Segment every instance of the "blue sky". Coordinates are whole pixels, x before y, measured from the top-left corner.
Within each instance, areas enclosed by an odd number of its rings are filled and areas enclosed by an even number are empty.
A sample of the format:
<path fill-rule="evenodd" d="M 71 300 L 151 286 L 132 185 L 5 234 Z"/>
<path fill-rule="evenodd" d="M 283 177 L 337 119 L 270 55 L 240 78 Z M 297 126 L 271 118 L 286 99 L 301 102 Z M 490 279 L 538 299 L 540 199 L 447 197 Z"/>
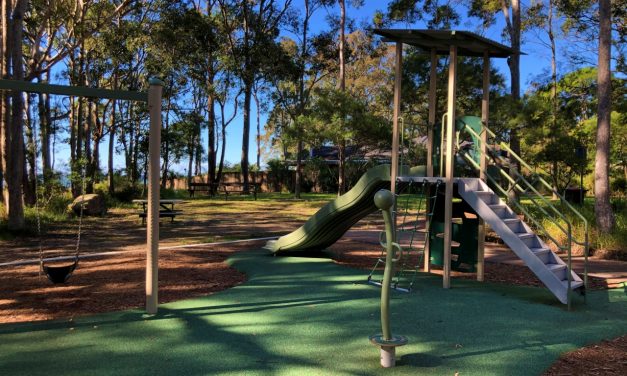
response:
<path fill-rule="evenodd" d="M 521 85 L 523 92 L 530 81 L 539 76 L 547 73 L 550 66 L 550 56 L 547 48 L 541 45 L 539 41 L 544 36 L 540 35 L 528 34 L 524 37 L 522 50 L 528 54 L 521 56 Z M 242 120 L 241 116 L 234 120 L 227 130 L 227 140 L 226 159 L 230 164 L 239 163 L 241 155 L 242 133 Z M 347 13 L 348 17 L 355 19 L 357 25 L 367 22 L 371 19 L 376 10 L 386 10 L 389 0 L 376 1 L 372 0 L 366 0 L 363 7 L 356 9 L 349 6 Z M 478 25 L 470 20 L 465 20 L 455 29 L 479 32 L 484 36 L 504 44 L 509 44 L 502 39 L 503 17 L 498 16 L 496 25 L 487 30 L 478 30 Z M 327 18 L 329 14 L 338 15 L 340 10 L 336 8 L 327 9 L 323 8 L 318 10 L 311 23 L 312 32 L 328 29 Z M 257 155 L 255 121 L 253 117 L 251 124 L 249 159 L 252 165 L 255 161 Z M 69 152 L 67 146 L 57 144 L 57 169 L 67 162 Z M 509 86 L 509 71 L 505 59 L 492 59 L 492 63 L 504 76 Z M 101 166 L 105 171 L 107 158 L 106 137 L 101 147 Z M 426 28 L 425 24 L 417 23 L 409 25 L 404 23 L 393 26 L 397 28 Z M 187 161 L 183 161 L 173 167 L 175 171 L 183 173 L 187 166 Z M 123 168 L 123 156 L 116 156 L 115 161 L 116 168 Z M 266 114 L 261 114 L 261 121 L 262 132 L 266 118 Z M 203 133 L 201 144 L 206 145 L 206 132 Z M 207 170 L 206 161 L 203 165 L 203 173 Z M 301 1 L 295 0 L 295 4 L 300 7 Z M 256 114 L 253 101 L 252 115 Z M 558 49 L 567 47 L 558 44 Z M 558 61 L 559 65 L 563 64 Z"/>
<path fill-rule="evenodd" d="M 550 56 L 539 56 L 533 53 L 524 46 L 523 50 L 529 54 L 521 57 L 521 86 L 524 90 L 528 81 L 550 67 Z M 226 159 L 232 163 L 239 163 L 241 155 L 242 135 L 242 121 L 241 117 L 234 121 L 228 132 Z M 364 6 L 358 9 L 348 6 L 347 16 L 356 20 L 356 25 L 360 25 L 364 21 L 370 21 L 376 10 L 387 10 L 388 0 L 380 1 L 367 0 Z M 328 24 L 326 19 L 329 14 L 339 14 L 338 7 L 330 9 L 319 9 L 311 23 L 312 32 L 328 29 Z M 501 16 L 497 24 L 485 32 L 483 36 L 505 44 L 501 37 L 501 32 L 503 28 L 503 21 Z M 506 78 L 509 87 L 509 70 L 505 59 L 492 59 L 492 63 Z M 249 161 L 256 162 L 256 135 L 254 129 L 251 129 L 250 140 Z M 393 26 L 400 28 L 427 28 L 424 24 L 417 23 L 412 25 L 400 24 Z M 476 26 L 466 23 L 455 29 L 459 30 L 476 31 Z M 262 113 L 261 120 L 262 127 L 265 122 L 266 116 Z M 252 114 L 256 113 L 253 107 Z M 294 3 L 300 4 L 298 0 Z"/>

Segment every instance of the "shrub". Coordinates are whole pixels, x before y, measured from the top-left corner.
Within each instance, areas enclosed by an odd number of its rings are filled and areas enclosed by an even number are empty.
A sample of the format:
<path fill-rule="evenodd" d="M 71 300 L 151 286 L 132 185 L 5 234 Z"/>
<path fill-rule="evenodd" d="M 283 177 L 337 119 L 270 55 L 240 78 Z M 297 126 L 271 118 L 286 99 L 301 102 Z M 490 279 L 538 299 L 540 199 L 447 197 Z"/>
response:
<path fill-rule="evenodd" d="M 627 179 L 620 177 L 622 178 L 618 178 L 611 181 L 611 190 L 614 195 L 625 196 L 627 193 Z"/>

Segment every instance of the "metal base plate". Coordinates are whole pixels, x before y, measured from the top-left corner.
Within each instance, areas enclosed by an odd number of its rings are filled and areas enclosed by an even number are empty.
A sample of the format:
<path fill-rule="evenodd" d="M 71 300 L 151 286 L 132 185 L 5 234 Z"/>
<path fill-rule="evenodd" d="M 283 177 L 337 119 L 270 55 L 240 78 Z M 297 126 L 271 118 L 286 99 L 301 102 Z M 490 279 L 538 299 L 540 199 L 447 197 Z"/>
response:
<path fill-rule="evenodd" d="M 408 343 L 407 337 L 400 335 L 392 335 L 392 339 L 384 339 L 383 334 L 374 335 L 369 337 L 370 342 L 375 345 L 379 346 L 388 347 L 393 347 L 402 346 Z"/>

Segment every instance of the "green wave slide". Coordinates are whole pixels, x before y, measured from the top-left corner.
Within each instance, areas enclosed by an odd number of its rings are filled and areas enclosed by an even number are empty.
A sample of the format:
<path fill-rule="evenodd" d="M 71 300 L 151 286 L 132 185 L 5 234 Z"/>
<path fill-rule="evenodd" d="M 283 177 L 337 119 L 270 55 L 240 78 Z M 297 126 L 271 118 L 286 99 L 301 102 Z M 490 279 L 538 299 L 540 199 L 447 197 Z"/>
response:
<path fill-rule="evenodd" d="M 350 191 L 325 205 L 302 226 L 296 230 L 274 241 L 269 241 L 264 248 L 269 250 L 276 254 L 298 251 L 305 252 L 322 250 L 333 244 L 343 236 L 345 232 L 361 219 L 377 210 L 374 204 L 373 197 L 378 190 L 390 187 L 390 165 L 379 165 L 368 170 Z M 404 166 L 398 175 L 421 177 L 426 175 L 426 166 L 419 166 L 411 168 Z"/>

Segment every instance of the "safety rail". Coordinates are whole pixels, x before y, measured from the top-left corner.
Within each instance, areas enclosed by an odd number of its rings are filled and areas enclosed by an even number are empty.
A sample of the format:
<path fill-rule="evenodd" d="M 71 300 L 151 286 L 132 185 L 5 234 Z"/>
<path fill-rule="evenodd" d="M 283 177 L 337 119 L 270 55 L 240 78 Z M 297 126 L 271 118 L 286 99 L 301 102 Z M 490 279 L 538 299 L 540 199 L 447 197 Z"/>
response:
<path fill-rule="evenodd" d="M 495 141 L 491 147 L 490 142 L 486 142 L 485 149 L 487 151 L 486 156 L 494 162 L 492 166 L 498 168 L 499 174 L 510 184 L 510 188 L 506 190 L 488 172 L 487 163 L 484 171 L 485 175 L 499 192 L 506 197 L 511 190 L 515 190 L 530 200 L 535 208 L 541 212 L 545 218 L 550 220 L 567 238 L 566 244 L 557 240 L 539 220 L 516 199 L 512 202 L 525 217 L 530 220 L 536 230 L 538 230 L 549 239 L 560 249 L 567 252 L 568 259 L 567 263 L 568 269 L 568 301 L 570 302 L 572 275 L 572 249 L 573 243 L 583 247 L 584 261 L 584 285 L 587 289 L 588 244 L 589 240 L 588 223 L 584 216 L 578 211 L 558 192 L 503 141 L 493 132 L 484 126 L 482 130 Z M 573 236 L 573 224 L 562 211 L 536 189 L 533 183 L 520 171 L 512 170 L 514 177 L 504 170 L 499 161 L 500 157 L 493 154 L 498 151 L 497 146 L 508 153 L 510 160 L 514 159 L 529 172 L 535 183 L 539 183 L 547 190 L 560 199 L 561 205 L 569 210 L 572 215 L 580 219 L 584 229 L 584 240 L 578 239 Z M 480 165 L 467 153 L 458 153 L 473 167 L 478 171 L 481 171 Z M 463 130 L 474 136 L 481 143 L 482 137 L 466 124 Z M 475 149 L 480 153 L 484 149 L 479 145 L 475 145 Z"/>

